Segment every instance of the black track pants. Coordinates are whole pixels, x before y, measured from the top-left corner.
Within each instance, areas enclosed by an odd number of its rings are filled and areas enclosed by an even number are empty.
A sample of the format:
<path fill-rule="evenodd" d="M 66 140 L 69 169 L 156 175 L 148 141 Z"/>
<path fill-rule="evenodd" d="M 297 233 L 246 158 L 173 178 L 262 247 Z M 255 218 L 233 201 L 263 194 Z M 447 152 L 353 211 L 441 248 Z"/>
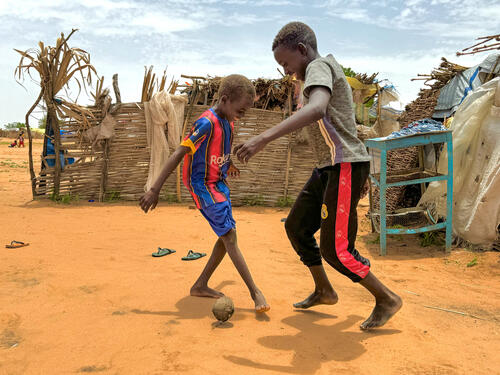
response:
<path fill-rule="evenodd" d="M 361 256 L 355 248 L 355 241 L 357 233 L 357 213 L 356 208 L 360 198 L 361 192 L 369 172 L 369 162 L 359 162 L 357 163 L 341 163 L 333 166 L 320 169 L 314 169 L 311 177 L 300 193 L 285 223 L 286 232 L 293 247 L 304 264 L 309 267 L 322 264 L 322 258 L 339 272 L 347 276 L 354 282 L 358 282 L 366 276 L 371 268 L 369 260 Z M 319 248 L 313 235 L 321 228 L 320 241 Z"/>

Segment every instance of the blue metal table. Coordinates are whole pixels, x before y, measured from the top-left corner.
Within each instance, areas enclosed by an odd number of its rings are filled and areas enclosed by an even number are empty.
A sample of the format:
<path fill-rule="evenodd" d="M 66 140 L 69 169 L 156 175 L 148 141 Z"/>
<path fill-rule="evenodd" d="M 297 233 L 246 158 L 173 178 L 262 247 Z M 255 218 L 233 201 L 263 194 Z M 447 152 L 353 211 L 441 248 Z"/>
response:
<path fill-rule="evenodd" d="M 437 230 L 446 228 L 446 251 L 450 251 L 451 247 L 452 233 L 452 209 L 453 187 L 453 156 L 452 135 L 452 131 L 443 131 L 441 132 L 435 132 L 421 133 L 409 136 L 387 139 L 386 137 L 380 138 L 369 139 L 365 141 L 366 147 L 370 149 L 376 149 L 380 151 L 380 173 L 370 173 L 370 179 L 380 189 L 380 255 L 386 255 L 386 248 L 387 234 L 413 234 Z M 414 184 L 420 184 L 441 180 L 447 180 L 447 186 L 446 221 L 413 229 L 387 228 L 386 195 L 387 188 L 395 186 L 400 186 Z M 416 146 L 421 146 L 440 143 L 447 143 L 448 165 L 447 175 L 445 175 L 423 169 L 414 173 L 414 178 L 405 180 L 404 176 L 396 174 L 388 174 L 387 169 L 387 151 L 400 148 L 406 148 Z"/>

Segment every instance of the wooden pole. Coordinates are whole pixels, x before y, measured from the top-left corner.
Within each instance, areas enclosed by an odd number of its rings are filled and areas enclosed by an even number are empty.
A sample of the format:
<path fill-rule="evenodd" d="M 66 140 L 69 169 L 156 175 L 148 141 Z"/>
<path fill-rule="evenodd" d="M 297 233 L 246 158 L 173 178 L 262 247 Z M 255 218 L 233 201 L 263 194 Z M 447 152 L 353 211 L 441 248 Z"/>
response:
<path fill-rule="evenodd" d="M 379 85 L 378 83 L 376 84 L 377 90 L 377 119 L 379 122 L 380 128 L 382 129 L 380 121 L 381 121 L 381 90 Z"/>
<path fill-rule="evenodd" d="M 59 125 L 57 114 L 55 107 L 54 98 L 57 93 L 54 90 L 53 81 L 57 77 L 49 76 L 48 82 L 41 82 L 41 85 L 44 86 L 43 93 L 44 91 L 44 100 L 47 106 L 47 123 L 49 123 L 54 133 L 54 149 L 56 158 L 55 159 L 54 188 L 54 194 L 57 198 L 59 194 L 60 176 L 61 171 L 60 152 L 61 141 Z M 64 46 L 67 46 L 67 40 L 79 29 L 72 29 L 71 33 L 65 38 L 61 42 L 52 57 L 50 63 L 50 67 L 57 66 L 56 58 L 58 58 L 60 49 Z"/>
<path fill-rule="evenodd" d="M 40 101 L 43 95 L 43 90 L 41 90 L 39 96 L 35 102 L 26 114 L 25 119 L 25 123 L 28 135 L 29 145 L 29 167 L 31 180 L 32 190 L 33 199 L 35 199 L 36 193 L 36 178 L 33 165 L 33 158 L 32 151 L 33 147 L 32 145 L 33 141 L 31 132 L 29 124 L 29 118 L 34 109 L 36 108 Z"/>
<path fill-rule="evenodd" d="M 289 180 L 289 176 L 291 160 L 291 149 L 292 137 L 292 133 L 289 133 L 288 139 L 287 154 L 287 160 L 285 174 L 285 180 L 284 193 L 283 193 L 285 201 L 286 202 L 288 195 Z M 286 117 L 290 117 L 292 112 L 292 92 L 293 86 L 290 86 L 287 101 L 287 106 Z"/>
<path fill-rule="evenodd" d="M 192 101 L 189 105 L 184 121 L 181 135 L 180 135 L 182 143 L 182 141 L 187 128 L 187 124 L 191 116 L 194 104 L 194 96 L 196 96 L 197 98 L 197 92 L 198 88 L 197 85 L 197 81 L 194 81 L 193 88 L 193 92 L 192 90 L 191 97 Z M 181 174 L 180 165 L 178 165 L 176 171 L 176 176 L 177 180 L 176 181 L 177 198 L 178 202 L 182 202 L 181 191 L 181 187 L 180 183 L 181 179 Z"/>
<path fill-rule="evenodd" d="M 100 188 L 99 197 L 99 202 L 103 202 L 106 191 L 107 179 L 108 175 L 109 153 L 110 145 L 110 141 L 109 139 L 105 139 L 105 143 L 103 155 L 103 164 L 101 174 Z"/>
<path fill-rule="evenodd" d="M 117 105 L 122 103 L 121 98 L 121 96 L 118 84 L 118 74 L 114 74 L 112 78 L 113 83 L 113 87 L 116 98 Z"/>
<path fill-rule="evenodd" d="M 57 114 L 54 107 L 55 105 L 51 98 L 46 98 L 45 101 L 48 107 L 47 114 L 47 121 L 52 129 L 54 134 L 53 137 L 55 159 L 54 182 L 54 192 L 55 197 L 58 197 L 60 184 L 61 164 L 60 156 L 61 142 L 60 131 Z"/>

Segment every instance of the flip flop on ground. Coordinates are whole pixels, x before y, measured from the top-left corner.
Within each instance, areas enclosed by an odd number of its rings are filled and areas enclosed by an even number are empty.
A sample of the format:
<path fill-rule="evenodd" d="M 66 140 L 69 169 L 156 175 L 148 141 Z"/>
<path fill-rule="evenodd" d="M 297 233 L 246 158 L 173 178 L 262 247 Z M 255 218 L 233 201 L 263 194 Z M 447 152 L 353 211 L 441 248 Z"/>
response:
<path fill-rule="evenodd" d="M 164 248 L 158 247 L 158 251 L 153 253 L 152 254 L 153 257 L 160 257 L 171 254 L 176 252 L 177 251 L 172 249 L 166 248 Z"/>
<path fill-rule="evenodd" d="M 200 258 L 206 256 L 206 254 L 205 253 L 195 252 L 193 250 L 189 250 L 187 256 L 181 258 L 181 259 L 186 261 L 199 259 Z"/>
<path fill-rule="evenodd" d="M 6 248 L 18 248 L 22 247 L 27 246 L 30 244 L 19 241 L 12 240 L 10 245 L 5 245 Z"/>

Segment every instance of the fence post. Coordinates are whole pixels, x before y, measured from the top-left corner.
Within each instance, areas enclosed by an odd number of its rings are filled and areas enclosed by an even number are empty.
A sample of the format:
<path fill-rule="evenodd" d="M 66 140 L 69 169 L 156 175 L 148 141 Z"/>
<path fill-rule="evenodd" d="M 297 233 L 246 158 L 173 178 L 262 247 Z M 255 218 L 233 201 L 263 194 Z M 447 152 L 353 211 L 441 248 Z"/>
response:
<path fill-rule="evenodd" d="M 292 133 L 289 133 L 288 138 L 287 156 L 287 160 L 285 174 L 285 179 L 284 194 L 283 192 L 285 202 L 287 201 L 288 193 L 289 179 L 289 175 L 291 160 L 291 151 L 292 137 Z M 290 117 L 292 113 L 292 96 L 293 84 L 290 84 L 287 101 L 287 110 L 283 117 Z"/>

